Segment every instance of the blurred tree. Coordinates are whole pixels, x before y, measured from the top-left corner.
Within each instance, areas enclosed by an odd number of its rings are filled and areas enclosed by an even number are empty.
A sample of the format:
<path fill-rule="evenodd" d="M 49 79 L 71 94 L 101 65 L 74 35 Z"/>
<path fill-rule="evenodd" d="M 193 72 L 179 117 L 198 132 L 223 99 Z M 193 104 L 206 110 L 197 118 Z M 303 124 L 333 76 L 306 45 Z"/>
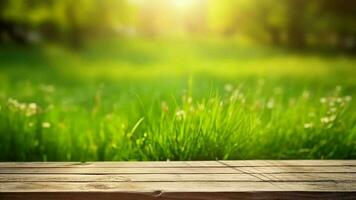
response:
<path fill-rule="evenodd" d="M 324 18 L 324 24 L 323 29 L 324 33 L 326 32 L 329 36 L 329 38 L 334 36 L 334 43 L 337 47 L 345 49 L 351 49 L 356 50 L 356 1 L 342 0 L 319 0 L 318 2 L 319 8 L 318 12 L 320 13 L 320 17 Z"/>
<path fill-rule="evenodd" d="M 183 23 L 184 31 L 185 31 L 192 34 L 198 34 L 202 35 L 203 34 L 207 34 L 208 28 L 208 1 L 204 0 L 194 0 L 189 7 L 185 8 L 181 13 L 183 14 Z"/>
<path fill-rule="evenodd" d="M 306 9 L 308 1 L 309 0 L 287 0 L 289 1 L 285 1 L 287 5 L 286 6 L 286 16 L 287 20 L 286 24 L 286 28 L 288 43 L 291 47 L 298 48 L 304 47 L 305 45 L 306 40 L 305 35 L 306 34 L 305 29 L 306 27 L 304 23 L 306 22 L 306 14 L 307 16 Z"/>
<path fill-rule="evenodd" d="M 11 6 L 15 4 L 17 7 L 21 7 L 23 2 L 19 1 L 15 3 L 8 0 L 3 0 L 0 4 L 0 42 L 9 41 L 14 41 L 22 44 L 26 43 L 27 39 L 26 30 L 27 32 L 27 27 L 23 22 L 12 19 L 9 17 L 7 12 Z"/>
<path fill-rule="evenodd" d="M 24 43 L 29 40 L 32 33 L 36 32 L 41 35 L 43 39 L 60 40 L 66 40 L 73 46 L 78 47 L 86 36 L 92 36 L 99 33 L 110 32 L 127 18 L 127 12 L 128 8 L 125 0 L 78 0 L 74 1 L 70 0 L 20 0 L 14 1 L 6 0 L 2 0 L 0 7 L 0 40 L 12 40 L 18 43 Z"/>
<path fill-rule="evenodd" d="M 263 37 L 274 45 L 281 45 L 283 42 L 283 36 L 286 31 L 285 31 L 287 24 L 287 18 L 285 17 L 286 13 L 286 7 L 284 3 L 283 5 L 283 0 L 279 1 L 271 0 L 263 0 L 259 1 L 255 1 L 253 5 L 249 7 L 251 14 L 252 18 L 250 18 L 249 27 L 257 27 L 253 30 L 261 29 L 257 32 L 263 35 L 258 37 L 263 39 Z"/>
<path fill-rule="evenodd" d="M 78 13 L 78 8 L 84 9 L 83 8 L 83 2 L 79 0 L 74 1 L 70 0 L 67 0 L 65 4 L 65 19 L 66 23 L 68 40 L 72 46 L 76 48 L 81 46 L 83 37 L 84 29 L 83 25 L 84 26 L 83 22 L 80 21 L 80 15 L 84 12 L 86 11 L 82 10 Z"/>
<path fill-rule="evenodd" d="M 219 0 L 75 0 L 1 0 L 0 7 L 0 42 L 9 41 L 20 43 L 27 43 L 37 36 L 45 40 L 66 41 L 74 47 L 81 46 L 84 40 L 104 36 L 129 34 L 133 29 L 146 36 L 157 36 L 177 34 L 192 36 L 196 34 L 205 35 L 212 33 L 225 37 L 246 36 L 258 42 L 267 43 L 278 46 L 287 46 L 295 48 L 302 48 L 313 45 L 320 46 L 331 46 L 344 49 L 356 49 L 356 2 L 348 0 Z"/>
<path fill-rule="evenodd" d="M 356 44 L 356 39 L 355 35 L 356 31 L 356 2 L 345 0 L 281 0 L 277 1 L 273 0 L 218 0 L 210 0 L 210 26 L 213 31 L 222 33 L 226 36 L 233 35 L 237 33 L 247 35 L 260 42 L 269 42 L 274 45 L 279 45 L 288 46 L 294 48 L 303 48 L 308 45 L 316 44 L 327 45 L 333 45 L 339 48 L 355 48 Z"/>

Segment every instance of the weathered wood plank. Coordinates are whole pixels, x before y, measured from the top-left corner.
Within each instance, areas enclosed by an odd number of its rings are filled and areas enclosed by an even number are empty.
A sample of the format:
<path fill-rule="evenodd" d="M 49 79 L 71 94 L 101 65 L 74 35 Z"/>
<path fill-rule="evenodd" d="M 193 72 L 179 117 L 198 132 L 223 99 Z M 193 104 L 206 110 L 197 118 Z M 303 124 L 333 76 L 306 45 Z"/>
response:
<path fill-rule="evenodd" d="M 224 164 L 217 161 L 156 161 L 142 162 L 131 161 L 127 162 L 12 162 L 0 163 L 0 168 L 7 167 L 16 168 L 14 167 L 26 168 L 24 167 L 34 168 L 38 168 L 57 167 L 55 168 L 64 167 L 75 167 L 98 168 L 96 167 L 103 168 L 114 168 L 112 167 L 119 168 L 167 168 L 188 167 L 186 168 L 193 167 L 224 167 Z"/>
<path fill-rule="evenodd" d="M 195 182 L 213 181 L 240 182 L 244 182 L 248 181 L 255 182 L 264 181 L 293 182 L 302 181 L 307 182 L 318 181 L 316 182 L 325 181 L 340 181 L 338 182 L 347 181 L 356 181 L 356 173 L 292 173 L 294 174 L 286 173 L 279 173 L 277 174 L 136 174 L 114 175 L 90 175 L 46 174 L 0 174 L 0 182 L 128 182 L 126 181 L 135 182 Z"/>
<path fill-rule="evenodd" d="M 235 169 L 246 173 L 252 173 L 256 174 L 263 173 L 356 173 L 356 166 L 335 166 L 329 167 L 301 166 L 284 166 L 280 167 L 273 166 L 269 167 L 235 167 Z"/>
<path fill-rule="evenodd" d="M 101 191 L 112 192 L 147 192 L 151 193 L 156 191 L 173 192 L 212 192 L 223 191 L 227 192 L 232 191 L 266 191 L 270 190 L 275 191 L 282 191 L 279 187 L 267 182 L 250 182 L 235 182 L 231 183 L 221 182 L 189 182 L 184 184 L 177 182 L 128 182 L 122 183 L 118 182 L 84 183 L 66 183 L 66 184 L 51 182 L 28 182 L 24 183 L 20 182 L 12 183 L 14 182 L 0 183 L 0 192 L 43 192 L 44 188 L 46 188 L 46 192 L 97 192 Z"/>
<path fill-rule="evenodd" d="M 224 167 L 226 168 L 206 168 L 192 167 L 190 168 L 0 168 L 0 174 L 154 174 L 152 173 L 161 174 L 219 174 L 243 173 L 244 172 L 239 172 L 232 168 Z"/>
<path fill-rule="evenodd" d="M 355 181 L 356 183 L 356 173 L 279 173 L 275 174 L 250 174 L 253 175 L 259 178 L 260 180 L 274 182 L 274 181 L 279 182 L 299 182 L 297 181 L 306 182 L 318 182 L 327 181 L 344 182 L 348 182 Z"/>
<path fill-rule="evenodd" d="M 0 174 L 152 174 L 156 173 L 167 174 L 221 174 L 244 173 L 250 173 L 254 174 L 265 173 L 356 173 L 356 166 L 350 166 L 316 167 L 309 166 L 307 167 L 292 166 L 286 167 L 276 167 L 273 166 L 269 167 L 218 167 L 209 167 L 203 168 L 199 167 L 181 168 L 107 168 L 87 168 L 83 167 L 77 168 L 13 168 L 0 168 Z"/>
<path fill-rule="evenodd" d="M 266 182 L 183 182 L 185 183 L 179 182 L 102 182 L 98 183 L 92 182 L 88 183 L 76 182 L 67 182 L 66 184 L 55 182 L 6 182 L 0 184 L 0 192 L 50 192 L 153 192 L 157 191 L 168 192 L 247 192 L 270 191 L 294 191 L 317 192 L 350 192 L 355 191 L 356 186 L 356 182 L 272 182 L 274 183 Z"/>
<path fill-rule="evenodd" d="M 89 192 L 85 193 L 81 192 L 69 192 L 65 193 L 55 192 L 51 193 L 45 192 L 34 192 L 22 194 L 20 193 L 8 193 L 2 194 L 0 199 L 5 200 L 61 200 L 65 199 L 76 200 L 119 200 L 170 200 L 181 200 L 185 199 L 194 200 L 236 200 L 234 199 L 243 200 L 269 200 L 273 199 L 286 200 L 312 200 L 316 199 L 321 200 L 334 200 L 338 199 L 347 200 L 355 200 L 356 192 L 278 192 L 207 192 L 188 192 L 180 193 L 182 192 L 175 193 L 171 192 L 161 193 L 158 191 L 151 193 L 141 193 L 103 192 Z"/>
<path fill-rule="evenodd" d="M 58 162 L 52 163 L 0 163 L 0 200 L 11 199 L 76 199 L 80 200 L 89 199 L 124 199 L 128 200 L 137 199 L 149 200 L 158 199 L 170 200 L 179 199 L 206 200 L 215 199 L 334 199 L 356 199 L 356 168 L 355 161 L 216 161 L 202 162 L 195 161 L 191 162 L 126 162 L 62 163 Z"/>
<path fill-rule="evenodd" d="M 58 175 L 48 174 L 0 174 L 0 182 L 129 182 L 127 181 L 134 182 L 186 182 L 193 181 L 197 182 L 212 181 L 225 181 L 229 182 L 236 181 L 262 181 L 262 180 L 254 176 L 247 174 L 136 174 L 114 175 L 70 175 L 62 174 Z"/>

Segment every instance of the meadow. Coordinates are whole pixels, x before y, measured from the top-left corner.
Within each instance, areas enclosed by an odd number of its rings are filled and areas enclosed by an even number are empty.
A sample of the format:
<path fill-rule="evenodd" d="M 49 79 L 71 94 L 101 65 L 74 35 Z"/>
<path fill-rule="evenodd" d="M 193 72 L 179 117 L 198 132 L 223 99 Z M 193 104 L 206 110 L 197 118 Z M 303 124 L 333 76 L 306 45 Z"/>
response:
<path fill-rule="evenodd" d="M 204 160 L 227 159 L 356 159 L 356 117 L 354 96 L 356 92 L 356 57 L 334 53 L 299 52 L 283 49 L 265 47 L 220 39 L 184 39 L 180 40 L 126 39 L 101 42 L 93 42 L 78 50 L 74 50 L 50 44 L 25 47 L 3 44 L 0 49 L 0 161 L 90 161 L 135 160 Z"/>

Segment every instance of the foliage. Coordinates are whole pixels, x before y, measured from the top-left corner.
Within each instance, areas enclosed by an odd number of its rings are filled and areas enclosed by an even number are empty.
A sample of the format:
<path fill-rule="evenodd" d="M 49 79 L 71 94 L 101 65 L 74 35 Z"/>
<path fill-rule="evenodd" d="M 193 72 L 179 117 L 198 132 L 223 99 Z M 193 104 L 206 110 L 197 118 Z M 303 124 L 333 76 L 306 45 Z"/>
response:
<path fill-rule="evenodd" d="M 343 0 L 257 0 L 131 0 L 49 0 L 43 1 L 19 0 L 17 1 L 3 1 L 0 10 L 0 32 L 8 38 L 21 42 L 33 39 L 36 34 L 46 40 L 68 41 L 75 46 L 93 38 L 120 35 L 155 37 L 184 35 L 191 37 L 217 35 L 225 37 L 241 37 L 261 43 L 298 48 L 304 48 L 305 46 L 330 47 L 341 49 L 356 50 L 356 15 L 356 6 L 353 1 Z M 21 30 L 21 34 L 13 30 Z M 0 41 L 5 41 L 4 36 Z"/>
<path fill-rule="evenodd" d="M 356 157 L 356 121 L 354 96 L 356 83 L 353 77 L 355 58 L 342 56 L 306 53 L 298 54 L 277 49 L 238 45 L 230 40 L 200 40 L 162 41 L 133 39 L 92 44 L 77 52 L 72 52 L 57 46 L 25 47 L 21 48 L 10 46 L 2 47 L 0 53 L 0 160 L 4 161 L 129 160 L 195 160 L 228 159 L 351 159 Z"/>

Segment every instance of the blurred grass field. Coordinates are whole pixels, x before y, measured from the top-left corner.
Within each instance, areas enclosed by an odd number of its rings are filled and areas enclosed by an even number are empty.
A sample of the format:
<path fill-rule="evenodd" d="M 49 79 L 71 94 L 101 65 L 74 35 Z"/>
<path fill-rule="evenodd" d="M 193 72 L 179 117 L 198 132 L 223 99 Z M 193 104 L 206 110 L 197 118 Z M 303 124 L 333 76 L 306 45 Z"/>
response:
<path fill-rule="evenodd" d="M 229 40 L 195 39 L 170 40 L 126 39 L 91 43 L 77 52 L 50 44 L 27 47 L 2 45 L 0 49 L 0 161 L 34 161 L 151 160 L 204 160 L 227 159 L 356 159 L 356 118 L 354 97 L 356 90 L 356 57 L 326 53 L 300 52 L 243 44 Z"/>

